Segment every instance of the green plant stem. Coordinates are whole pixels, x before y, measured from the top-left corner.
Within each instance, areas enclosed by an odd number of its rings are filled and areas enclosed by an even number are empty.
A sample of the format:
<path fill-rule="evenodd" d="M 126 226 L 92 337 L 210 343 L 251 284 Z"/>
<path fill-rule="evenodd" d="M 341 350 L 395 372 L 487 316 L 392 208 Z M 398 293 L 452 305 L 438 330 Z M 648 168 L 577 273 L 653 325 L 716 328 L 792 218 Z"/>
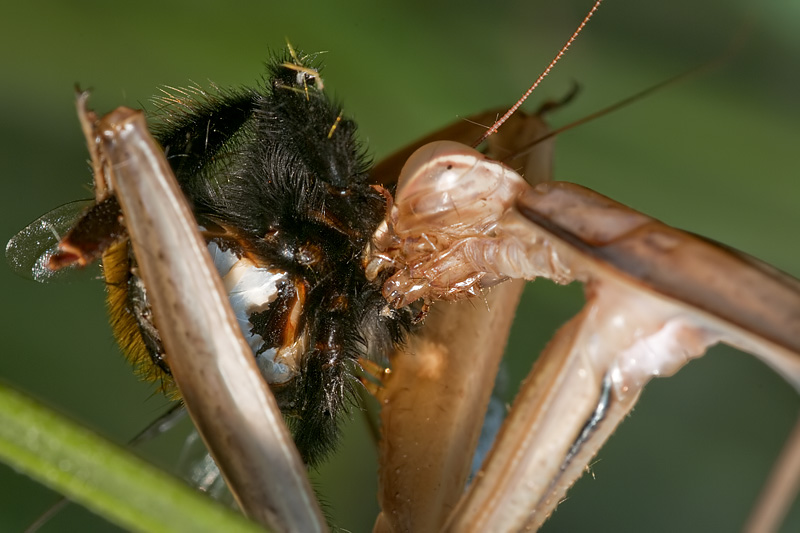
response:
<path fill-rule="evenodd" d="M 213 501 L 120 447 L 115 445 L 5 385 L 0 383 L 0 460 L 56 490 L 120 526 L 133 531 L 160 532 L 255 532 L 263 530 L 240 515 Z"/>

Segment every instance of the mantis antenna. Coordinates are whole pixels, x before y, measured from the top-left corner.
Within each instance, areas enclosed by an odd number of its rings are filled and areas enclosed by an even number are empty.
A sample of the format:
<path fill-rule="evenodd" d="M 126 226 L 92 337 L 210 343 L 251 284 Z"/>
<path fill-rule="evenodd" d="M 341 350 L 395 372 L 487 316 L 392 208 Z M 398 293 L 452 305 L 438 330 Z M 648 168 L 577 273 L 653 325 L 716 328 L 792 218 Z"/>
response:
<path fill-rule="evenodd" d="M 577 28 L 536 80 L 511 108 L 500 118 L 473 144 L 473 148 L 478 146 L 489 137 L 498 131 L 502 125 L 524 102 L 548 74 L 567 51 L 591 18 L 598 9 L 603 0 L 597 0 Z"/>

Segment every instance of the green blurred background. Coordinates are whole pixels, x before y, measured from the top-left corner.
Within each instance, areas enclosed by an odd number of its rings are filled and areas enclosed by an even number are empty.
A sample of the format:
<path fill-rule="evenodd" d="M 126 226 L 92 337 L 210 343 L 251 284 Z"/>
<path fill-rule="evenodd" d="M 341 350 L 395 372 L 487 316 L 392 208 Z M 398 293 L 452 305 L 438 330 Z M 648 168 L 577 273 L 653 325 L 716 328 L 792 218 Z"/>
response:
<path fill-rule="evenodd" d="M 73 108 L 73 84 L 92 88 L 95 109 L 146 105 L 158 86 L 213 81 L 223 87 L 257 81 L 269 49 L 283 48 L 286 39 L 307 51 L 326 51 L 325 85 L 360 123 L 362 137 L 378 158 L 431 130 L 471 113 L 510 103 L 533 80 L 588 9 L 591 1 L 487 2 L 405 2 L 395 9 L 376 2 L 239 3 L 223 9 L 213 2 L 159 2 L 144 0 L 116 9 L 111 2 L 35 2 L 6 5 L 0 27 L 0 173 L 4 186 L 0 238 L 3 242 L 36 217 L 62 203 L 90 196 L 86 151 Z M 752 28 L 743 47 L 723 68 L 671 88 L 558 139 L 556 177 L 584 184 L 670 223 L 738 247 L 800 277 L 800 173 L 796 157 L 800 151 L 800 37 L 797 32 L 800 3 L 793 1 L 619 1 L 607 3 L 539 93 L 539 98 L 559 97 L 577 80 L 584 89 L 576 102 L 553 117 L 558 124 L 577 118 L 720 54 L 743 26 Z M 613 438 L 544 531 L 733 531 L 739 528 L 798 410 L 798 395 L 754 358 L 726 349 L 716 349 L 672 378 L 651 383 L 634 415 Z M 114 344 L 105 319 L 101 282 L 41 285 L 17 278 L 1 263 L 4 350 L 0 360 L 0 377 L 122 443 L 160 412 L 166 403 L 133 377 Z M 357 532 L 370 530 L 375 514 L 375 458 L 357 416 L 335 460 L 323 468 L 317 481 L 339 527 Z M 519 380 L 554 329 L 580 307 L 580 287 L 559 288 L 542 281 L 529 287 L 510 350 L 510 373 Z M 52 492 L 0 465 L 0 531 L 17 532 L 58 497 Z M 42 531 L 116 531 L 110 524 L 73 505 Z M 143 452 L 161 465 L 172 464 L 183 437 L 177 433 L 146 446 Z M 784 531 L 800 531 L 800 509 L 795 509 Z"/>

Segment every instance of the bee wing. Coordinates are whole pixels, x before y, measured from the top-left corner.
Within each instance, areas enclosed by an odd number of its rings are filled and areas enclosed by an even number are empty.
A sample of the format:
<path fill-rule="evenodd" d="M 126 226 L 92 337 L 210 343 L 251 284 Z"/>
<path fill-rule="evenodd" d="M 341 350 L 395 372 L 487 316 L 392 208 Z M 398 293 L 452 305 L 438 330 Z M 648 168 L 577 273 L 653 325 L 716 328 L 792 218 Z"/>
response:
<path fill-rule="evenodd" d="M 100 278 L 99 267 L 96 265 L 85 268 L 70 267 L 55 271 L 47 267 L 48 260 L 57 250 L 60 239 L 71 229 L 86 210 L 94 204 L 94 200 L 79 200 L 62 205 L 45 214 L 31 223 L 11 238 L 7 244 L 5 253 L 7 262 L 16 275 L 43 283 L 64 280 L 72 280 L 80 278 Z"/>
<path fill-rule="evenodd" d="M 226 483 L 219 468 L 196 430 L 192 430 L 187 437 L 181 450 L 178 462 L 178 472 L 180 476 L 194 487 L 210 496 L 215 500 L 229 506 L 235 506 L 235 500 Z"/>

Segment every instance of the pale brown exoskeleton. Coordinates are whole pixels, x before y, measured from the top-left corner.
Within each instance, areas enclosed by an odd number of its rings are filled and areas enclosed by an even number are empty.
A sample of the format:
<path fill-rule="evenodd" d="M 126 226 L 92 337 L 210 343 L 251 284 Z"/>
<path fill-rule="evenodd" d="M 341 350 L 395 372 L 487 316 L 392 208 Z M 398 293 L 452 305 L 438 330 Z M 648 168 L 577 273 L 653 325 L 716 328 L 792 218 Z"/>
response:
<path fill-rule="evenodd" d="M 604 204 L 605 200 L 601 198 L 596 198 L 590 193 L 583 191 L 579 189 L 572 189 L 568 188 L 564 193 L 565 195 L 574 193 L 578 195 L 584 199 L 593 199 L 596 201 L 594 203 L 605 209 L 612 210 L 616 210 L 625 214 L 621 216 L 627 217 L 629 216 L 634 219 L 631 224 L 643 223 L 643 224 L 649 228 L 652 228 L 652 226 L 647 226 L 651 222 L 647 219 L 638 215 L 633 214 L 621 208 L 617 209 L 617 206 L 614 204 Z M 506 290 L 504 284 L 503 286 L 497 287 L 491 291 L 487 291 L 484 297 L 488 302 L 490 308 L 494 308 L 497 304 L 492 303 L 494 298 L 500 297 L 499 292 Z M 481 311 L 484 306 L 480 299 L 475 302 L 477 303 L 472 304 L 472 308 L 479 308 Z M 435 314 L 432 312 L 428 319 L 429 321 L 429 326 L 433 325 L 435 318 Z M 592 276 L 583 272 L 577 278 L 585 279 Z M 547 194 L 543 194 L 543 197 L 549 198 L 552 191 L 548 189 Z M 498 271 L 496 274 L 503 276 L 507 275 L 507 272 Z M 521 221 L 517 226 L 523 226 L 523 224 L 527 224 L 527 222 Z M 474 139 L 474 137 L 471 138 L 463 139 L 465 141 L 470 141 Z M 598 298 L 602 296 L 602 291 L 598 291 Z M 528 176 L 532 173 L 525 171 L 526 176 Z M 595 398 L 602 395 L 597 394 L 593 394 Z M 570 269 L 573 270 L 578 267 L 571 266 Z M 566 280 L 568 276 L 564 275 L 562 279 Z M 431 359 L 433 360 L 428 360 L 428 364 L 430 364 L 430 361 L 435 361 L 435 359 Z M 608 205 L 614 208 L 615 209 L 608 209 Z M 575 260 L 580 264 L 581 260 Z M 561 252 L 561 256 L 562 255 L 567 252 Z M 515 168 L 518 168 L 518 165 L 514 165 Z M 546 256 L 552 258 L 552 255 Z M 427 370 L 436 370 L 430 368 Z M 471 157 L 467 155 L 463 157 Z M 582 267 L 577 269 L 582 270 Z M 785 328 L 780 328 L 785 331 Z M 679 238 L 684 238 L 682 237 L 676 237 Z M 457 482 L 455 485 L 458 486 Z M 501 134 L 503 131 L 501 129 Z M 590 400 L 594 401 L 595 400 L 589 399 Z M 636 226 L 637 228 L 640 226 Z M 471 370 L 475 370 L 474 368 Z"/>

